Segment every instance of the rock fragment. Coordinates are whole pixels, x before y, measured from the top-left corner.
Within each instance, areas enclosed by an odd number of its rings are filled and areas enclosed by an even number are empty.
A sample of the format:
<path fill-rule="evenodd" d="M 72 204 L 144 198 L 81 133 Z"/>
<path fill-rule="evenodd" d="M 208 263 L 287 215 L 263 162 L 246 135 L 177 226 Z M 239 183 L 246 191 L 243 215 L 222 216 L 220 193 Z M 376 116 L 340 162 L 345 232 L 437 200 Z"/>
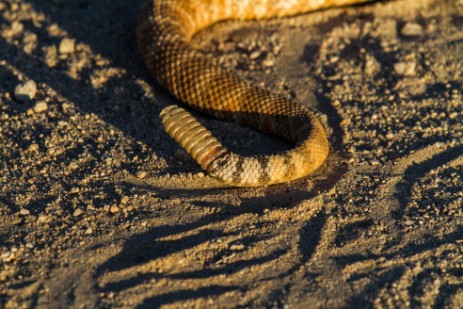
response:
<path fill-rule="evenodd" d="M 33 106 L 33 111 L 36 113 L 41 113 L 47 110 L 48 108 L 48 106 L 46 102 L 45 101 L 41 101 L 37 103 L 36 103 L 34 107 Z"/>
<path fill-rule="evenodd" d="M 13 261 L 15 257 L 15 253 L 11 251 L 8 251 L 4 252 L 0 254 L 0 258 L 5 262 L 9 262 Z"/>
<path fill-rule="evenodd" d="M 394 70 L 397 74 L 405 76 L 411 76 L 415 75 L 416 63 L 414 62 L 399 62 L 394 65 Z"/>
<path fill-rule="evenodd" d="M 59 53 L 62 54 L 69 54 L 74 53 L 75 49 L 75 39 L 63 38 L 60 43 L 59 48 Z"/>
<path fill-rule="evenodd" d="M 114 204 L 115 205 L 110 206 L 109 211 L 111 213 L 117 213 L 119 212 L 119 208 L 118 206 Z"/>
<path fill-rule="evenodd" d="M 147 176 L 147 172 L 143 171 L 138 171 L 136 175 L 137 178 L 139 179 L 143 179 Z"/>
<path fill-rule="evenodd" d="M 9 29 L 4 30 L 2 34 L 6 37 L 9 38 L 13 37 L 21 33 L 24 29 L 24 27 L 22 23 L 18 21 L 14 21 Z"/>
<path fill-rule="evenodd" d="M 423 35 L 423 30 L 422 26 L 416 23 L 408 22 L 402 27 L 402 28 L 400 32 L 401 35 L 407 37 L 414 37 Z"/>
<path fill-rule="evenodd" d="M 30 211 L 28 209 L 22 208 L 19 212 L 20 215 L 26 216 L 30 214 Z"/>
<path fill-rule="evenodd" d="M 129 197 L 127 196 L 123 196 L 121 199 L 121 204 L 124 205 L 128 203 L 129 201 Z"/>
<path fill-rule="evenodd" d="M 27 81 L 27 82 L 17 85 L 15 88 L 14 94 L 16 99 L 22 102 L 28 102 L 34 99 L 36 95 L 37 90 L 37 86 L 35 82 L 31 80 Z"/>

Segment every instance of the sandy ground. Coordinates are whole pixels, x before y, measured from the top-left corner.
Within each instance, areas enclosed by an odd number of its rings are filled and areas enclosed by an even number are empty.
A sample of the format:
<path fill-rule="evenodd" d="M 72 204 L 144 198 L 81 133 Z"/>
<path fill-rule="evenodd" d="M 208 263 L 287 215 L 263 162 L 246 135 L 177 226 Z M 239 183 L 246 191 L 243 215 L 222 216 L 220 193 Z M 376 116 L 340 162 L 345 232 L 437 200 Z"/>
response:
<path fill-rule="evenodd" d="M 65 1 L 1 0 L 0 11 L 0 308 L 43 308 L 264 307 L 268 308 L 419 307 L 426 308 L 461 307 L 463 302 L 463 101 L 463 2 L 454 0 L 394 1 L 324 11 L 286 19 L 244 23 L 226 22 L 200 33 L 194 40 L 198 46 L 251 80 L 304 102 L 314 95 L 319 103 L 316 107 L 329 133 L 332 150 L 329 160 L 315 175 L 292 183 L 252 189 L 226 188 L 209 177 L 163 132 L 157 113 L 165 106 L 177 102 L 151 80 L 135 47 L 134 30 L 139 0 L 83 0 Z M 245 128 L 199 116 L 231 149 L 242 153 L 267 152 L 288 148 L 287 144 Z"/>

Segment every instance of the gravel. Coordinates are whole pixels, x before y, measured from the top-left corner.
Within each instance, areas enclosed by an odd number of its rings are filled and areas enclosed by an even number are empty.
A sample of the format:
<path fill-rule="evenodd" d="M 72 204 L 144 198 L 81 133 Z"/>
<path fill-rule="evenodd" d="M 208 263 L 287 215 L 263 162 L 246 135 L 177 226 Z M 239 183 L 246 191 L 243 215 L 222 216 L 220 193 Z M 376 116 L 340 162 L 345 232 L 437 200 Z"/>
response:
<path fill-rule="evenodd" d="M 315 307 L 343 308 L 348 307 L 457 307 L 461 302 L 462 237 L 463 203 L 463 73 L 462 8 L 459 1 L 424 0 L 376 2 L 263 22 L 225 22 L 203 31 L 194 38 L 196 44 L 223 65 L 258 84 L 300 102 L 317 111 L 328 133 L 331 147 L 327 163 L 310 178 L 266 188 L 225 188 L 205 173 L 163 132 L 158 113 L 168 104 L 180 104 L 151 79 L 137 50 L 134 35 L 139 1 L 117 0 L 85 1 L 28 1 L 0 0 L 0 176 L 0 308 L 50 308 L 219 307 L 223 306 L 277 308 L 303 308 L 309 303 Z M 249 129 L 202 116 L 200 120 L 232 150 L 241 153 L 285 151 L 289 144 Z"/>

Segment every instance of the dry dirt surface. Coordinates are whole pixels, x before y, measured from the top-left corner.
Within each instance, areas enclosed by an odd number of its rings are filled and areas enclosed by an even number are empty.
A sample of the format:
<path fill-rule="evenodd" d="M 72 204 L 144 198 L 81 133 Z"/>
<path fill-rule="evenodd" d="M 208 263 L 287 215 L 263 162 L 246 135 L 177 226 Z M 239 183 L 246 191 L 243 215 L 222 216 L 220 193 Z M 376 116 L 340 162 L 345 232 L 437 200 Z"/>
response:
<path fill-rule="evenodd" d="M 0 11 L 0 308 L 226 308 L 230 307 L 299 308 L 392 307 L 451 308 L 463 306 L 463 2 L 458 0 L 392 1 L 328 10 L 291 18 L 254 22 L 223 22 L 195 36 L 195 43 L 203 50 L 248 79 L 303 102 L 315 95 L 319 113 L 330 136 L 331 154 L 325 165 L 315 175 L 295 182 L 263 188 L 226 188 L 209 177 L 162 131 L 158 111 L 177 101 L 154 83 L 147 72 L 135 46 L 134 31 L 140 0 L 1 0 Z M 243 153 L 268 152 L 289 147 L 283 142 L 242 127 L 201 116 L 201 121 L 215 132 L 230 149 Z"/>

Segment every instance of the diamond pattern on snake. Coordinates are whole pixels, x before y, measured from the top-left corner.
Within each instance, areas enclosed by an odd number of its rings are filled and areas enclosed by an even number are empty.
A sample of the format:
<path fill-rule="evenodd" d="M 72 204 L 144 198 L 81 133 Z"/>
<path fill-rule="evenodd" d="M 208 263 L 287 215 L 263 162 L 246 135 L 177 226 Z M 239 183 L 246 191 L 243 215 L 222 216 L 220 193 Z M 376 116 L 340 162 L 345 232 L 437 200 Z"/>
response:
<path fill-rule="evenodd" d="M 369 0 L 146 0 L 142 7 L 137 27 L 137 44 L 148 69 L 158 82 L 180 101 L 193 108 L 216 118 L 234 122 L 254 128 L 262 132 L 282 138 L 292 143 L 294 147 L 286 151 L 269 155 L 243 156 L 232 152 L 222 145 L 216 137 L 184 109 L 174 105 L 164 108 L 161 113 L 162 124 L 167 133 L 179 143 L 208 174 L 229 185 L 247 187 L 262 186 L 294 180 L 309 175 L 323 164 L 329 153 L 329 145 L 324 128 L 313 112 L 298 102 L 257 86 L 239 76 L 234 72 L 218 65 L 192 46 L 191 39 L 196 32 L 222 20 L 254 20 L 290 16 L 334 6 L 339 6 L 364 2 Z"/>

